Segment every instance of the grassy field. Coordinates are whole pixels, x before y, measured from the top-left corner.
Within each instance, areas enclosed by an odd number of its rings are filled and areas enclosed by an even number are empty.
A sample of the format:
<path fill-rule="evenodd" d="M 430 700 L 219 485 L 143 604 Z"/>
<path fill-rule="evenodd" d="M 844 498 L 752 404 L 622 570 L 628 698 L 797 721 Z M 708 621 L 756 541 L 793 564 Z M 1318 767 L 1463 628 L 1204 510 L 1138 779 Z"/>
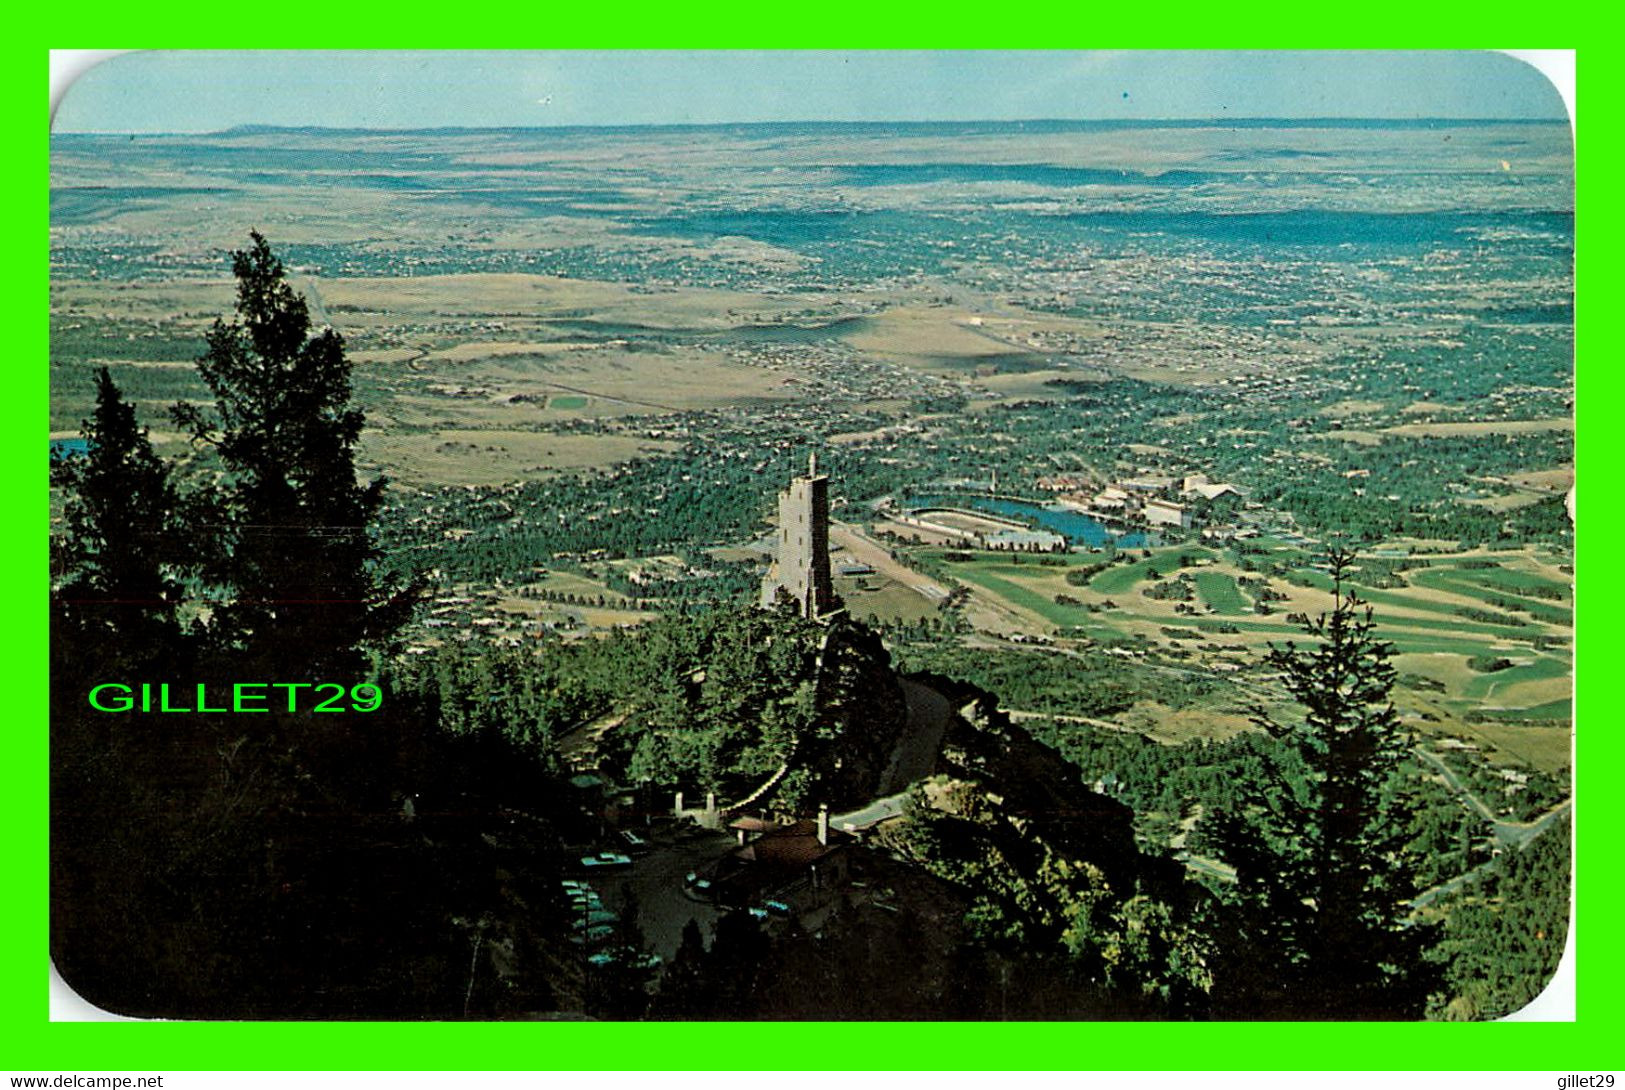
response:
<path fill-rule="evenodd" d="M 885 622 L 915 623 L 941 614 L 937 602 L 883 576 L 852 578 L 837 576 L 834 581 L 836 591 L 845 601 L 849 612 L 858 619 Z"/>
<path fill-rule="evenodd" d="M 968 564 L 954 567 L 952 574 L 993 592 L 1011 604 L 1037 614 L 1054 625 L 1089 625 L 1094 616 L 1080 607 L 1057 604 L 1052 597 L 1047 597 L 1025 584 L 996 573 L 991 568 Z"/>
<path fill-rule="evenodd" d="M 1462 732 L 1519 762 L 1552 774 L 1573 765 L 1573 734 L 1567 722 L 1554 721 L 1549 725 L 1538 723 L 1516 724 L 1491 721 L 1479 721 L 1467 725 Z"/>
<path fill-rule="evenodd" d="M 605 465 L 677 449 L 677 443 L 624 436 L 568 435 L 506 429 L 457 428 L 428 431 L 389 430 L 364 432 L 358 466 L 368 472 L 383 472 L 407 484 L 486 484 L 520 480 L 563 470 Z"/>
<path fill-rule="evenodd" d="M 1571 465 L 1551 469 L 1530 471 L 1512 474 L 1507 477 L 1508 481 L 1517 486 L 1552 493 L 1566 492 L 1574 483 L 1574 469 Z"/>
<path fill-rule="evenodd" d="M 1496 697 L 1525 683 L 1558 679 L 1567 680 L 1572 668 L 1567 661 L 1555 656 L 1540 656 L 1508 668 L 1479 675 L 1467 683 L 1463 688 L 1465 695 L 1475 700 L 1500 702 Z"/>
<path fill-rule="evenodd" d="M 1449 636 L 1399 631 L 1393 628 L 1384 629 L 1379 627 L 1379 635 L 1394 646 L 1398 653 L 1420 653 L 1443 652 L 1469 657 L 1484 654 L 1491 651 L 1508 649 L 1508 645 L 1491 642 L 1483 642 L 1453 638 Z"/>
<path fill-rule="evenodd" d="M 1247 730 L 1256 729 L 1247 715 L 1220 707 L 1200 707 L 1174 708 L 1156 701 L 1141 701 L 1120 716 L 1123 724 L 1164 745 L 1181 745 L 1195 741 L 1222 741 Z"/>
<path fill-rule="evenodd" d="M 657 618 L 659 614 L 652 612 L 590 607 L 578 607 L 575 611 L 579 613 L 588 626 L 595 630 L 606 630 L 623 626 L 645 624 Z"/>
<path fill-rule="evenodd" d="M 1572 588 L 1567 582 L 1557 581 L 1536 573 L 1505 567 L 1499 567 L 1494 569 L 1473 571 L 1463 570 L 1463 576 L 1491 588 L 1507 588 L 1515 592 L 1541 588 L 1561 593 L 1563 600 L 1572 599 Z"/>
<path fill-rule="evenodd" d="M 1110 567 L 1097 575 L 1090 581 L 1089 589 L 1105 595 L 1124 594 L 1148 578 L 1148 572 L 1156 566 L 1156 561 L 1148 559 L 1134 562 L 1130 564 Z"/>
<path fill-rule="evenodd" d="M 537 585 L 547 591 L 557 594 L 573 594 L 580 598 L 595 599 L 601 595 L 609 606 L 626 602 L 625 597 L 602 583 L 575 572 L 563 571 L 551 571 L 537 581 Z"/>
<path fill-rule="evenodd" d="M 1435 423 L 1414 423 L 1399 425 L 1386 429 L 1389 434 L 1416 437 L 1447 437 L 1524 434 L 1558 430 L 1573 430 L 1574 422 L 1571 417 L 1545 419 Z"/>
<path fill-rule="evenodd" d="M 1559 649 L 1573 637 L 1568 603 L 1528 596 L 1530 589 L 1560 588 L 1553 565 L 1523 550 L 1475 554 L 1404 572 L 1411 585 L 1358 589 L 1374 609 L 1378 635 L 1394 646 L 1396 670 L 1407 678 L 1394 693 L 1405 714 L 1429 728 L 1476 739 L 1516 759 L 1550 771 L 1564 765 L 1572 679 L 1571 658 Z M 1086 587 L 1066 582 L 1067 569 L 1104 559 L 1104 553 L 1066 555 L 1064 564 L 1015 563 L 1009 555 L 985 553 L 945 565 L 945 573 L 975 588 L 977 597 L 996 608 L 967 614 L 991 635 L 1043 632 L 1058 639 L 1080 634 L 1105 643 L 1141 637 L 1179 654 L 1197 670 L 1244 668 L 1261 663 L 1270 645 L 1309 639 L 1287 614 L 1317 615 L 1330 607 L 1331 577 L 1308 564 L 1309 553 L 1293 543 L 1249 544 L 1248 560 L 1262 570 L 1288 562 L 1287 576 L 1246 571 L 1234 551 L 1172 546 L 1099 572 Z M 1246 725 L 1218 708 L 1193 708 L 1175 716 L 1169 709 L 1140 706 L 1119 721 L 1163 741 L 1200 737 L 1222 737 Z M 1190 603 L 1141 595 L 1152 569 L 1165 581 L 1189 574 L 1197 595 Z M 1264 581 L 1285 599 L 1271 602 L 1273 613 L 1261 617 L 1236 581 L 1244 575 Z M 1471 669 L 1468 661 L 1505 657 L 1515 665 L 1488 675 Z M 1211 562 L 1180 570 L 1178 556 Z M 1078 606 L 1056 603 L 1058 593 L 1078 600 Z M 1481 610 L 1492 622 L 1464 615 L 1463 611 Z M 920 553 L 941 560 L 944 551 L 924 548 Z M 1553 642 L 1545 650 L 1536 644 L 1537 636 Z M 1186 631 L 1203 639 L 1175 638 Z"/>
<path fill-rule="evenodd" d="M 1406 589 L 1377 589 L 1356 584 L 1359 599 L 1374 606 L 1379 622 L 1392 627 L 1439 630 L 1504 639 L 1522 639 L 1549 632 L 1547 626 L 1534 623 L 1478 600 L 1460 600 L 1428 590 Z M 1328 594 L 1332 588 L 1332 579 L 1323 572 L 1311 569 L 1299 569 L 1292 572 L 1292 579 Z M 1461 611 L 1469 609 L 1480 609 L 1493 614 L 1505 614 L 1505 621 L 1488 621 L 1471 617 Z"/>
<path fill-rule="evenodd" d="M 1525 572 L 1498 570 L 1494 573 L 1456 569 L 1428 569 L 1409 573 L 1409 579 L 1414 585 L 1483 601 L 1487 608 L 1501 610 L 1514 609 L 1528 614 L 1532 619 L 1560 626 L 1573 626 L 1573 610 L 1561 603 L 1570 597 L 1568 589 Z M 1528 596 L 1523 592 L 1535 586 L 1551 587 L 1562 591 L 1564 599 L 1554 599 Z M 1495 581 L 1473 577 L 1495 575 Z"/>
<path fill-rule="evenodd" d="M 1486 712 L 1491 717 L 1515 722 L 1532 721 L 1568 721 L 1572 714 L 1572 702 L 1567 699 L 1559 699 L 1535 706 L 1505 710 L 1493 709 Z"/>
<path fill-rule="evenodd" d="M 1090 589 L 1105 595 L 1123 594 L 1148 578 L 1148 573 L 1153 569 L 1165 577 L 1177 569 L 1177 559 L 1181 554 L 1196 559 L 1209 559 L 1215 555 L 1212 550 L 1201 547 L 1176 547 L 1157 552 L 1149 559 L 1141 559 L 1125 565 L 1115 565 L 1098 574 L 1089 584 Z"/>
<path fill-rule="evenodd" d="M 594 632 L 605 632 L 613 628 L 646 623 L 660 615 L 657 611 L 632 609 L 626 597 L 596 579 L 572 571 L 549 571 L 530 586 L 557 595 L 573 595 L 577 602 L 572 603 L 518 594 L 505 596 L 494 604 L 494 613 L 541 620 L 568 634 L 583 635 Z"/>
<path fill-rule="evenodd" d="M 1102 554 L 1067 557 L 1067 566 L 1015 563 L 1006 555 L 984 554 L 971 561 L 952 563 L 947 571 L 1056 626 L 1081 625 L 1104 634 L 1134 622 L 1216 631 L 1223 625 L 1256 642 L 1301 631 L 1284 620 L 1287 613 L 1316 614 L 1330 608 L 1331 577 L 1313 568 L 1293 568 L 1290 581 L 1270 578 L 1271 588 L 1286 595 L 1270 618 L 1258 617 L 1236 582 L 1245 573 L 1228 554 L 1221 558 L 1210 548 L 1174 546 L 1159 550 L 1152 557 L 1112 566 L 1097 574 L 1085 588 L 1065 581 L 1065 570 L 1076 562 L 1097 561 Z M 1452 595 L 1435 588 L 1361 589 L 1360 596 L 1374 606 L 1380 634 L 1408 650 L 1435 648 L 1473 656 L 1494 647 L 1526 645 L 1537 636 L 1566 638 L 1565 611 L 1555 608 L 1539 621 L 1489 605 L 1483 598 Z M 1152 599 L 1134 592 L 1148 584 L 1151 571 L 1166 579 L 1181 573 L 1176 563 L 1181 555 L 1194 560 L 1215 560 L 1213 565 L 1182 570 L 1193 577 L 1203 614 L 1180 614 L 1175 600 Z M 1058 593 L 1077 598 L 1084 605 L 1100 606 L 1109 600 L 1120 608 L 1102 614 L 1054 602 Z M 1473 609 L 1483 610 L 1491 619 L 1464 615 Z"/>
<path fill-rule="evenodd" d="M 1523 491 L 1487 497 L 1466 501 L 1476 506 L 1480 506 L 1492 511 L 1507 512 L 1530 506 L 1547 498 L 1547 493 Z"/>
<path fill-rule="evenodd" d="M 939 373 L 981 375 L 996 381 L 999 372 L 1027 373 L 1047 370 L 1045 357 L 1037 352 L 1040 331 L 1062 331 L 1074 336 L 1096 338 L 1102 334 L 1098 327 L 1082 321 L 1051 317 L 1016 320 L 980 317 L 953 307 L 905 305 L 890 307 L 842 334 L 842 339 L 857 350 L 875 358 Z M 1015 386 L 998 391 L 1008 396 L 1028 396 L 1031 391 L 1018 379 Z"/>
<path fill-rule="evenodd" d="M 1222 572 L 1212 571 L 1201 571 L 1196 574 L 1195 580 L 1200 597 L 1219 614 L 1236 615 L 1250 612 L 1250 607 L 1240 591 L 1233 577 Z"/>
<path fill-rule="evenodd" d="M 701 341 L 723 342 L 742 324 L 779 322 L 791 306 L 799 313 L 824 301 L 695 288 L 640 292 L 627 285 L 519 274 L 469 274 L 413 277 L 294 278 L 318 322 L 330 322 L 345 339 L 355 368 L 356 397 L 369 418 L 363 444 L 369 467 L 413 486 L 505 483 L 536 472 L 615 464 L 656 449 L 627 444 L 621 437 L 545 436 L 522 433 L 577 420 L 764 405 L 805 396 L 787 373 L 742 362 Z M 232 284 L 224 278 L 161 283 L 58 280 L 52 287 L 51 430 L 73 435 L 91 407 L 96 369 L 106 363 L 148 426 L 158 424 L 175 401 L 209 399 L 193 368 L 210 322 L 232 312 Z"/>

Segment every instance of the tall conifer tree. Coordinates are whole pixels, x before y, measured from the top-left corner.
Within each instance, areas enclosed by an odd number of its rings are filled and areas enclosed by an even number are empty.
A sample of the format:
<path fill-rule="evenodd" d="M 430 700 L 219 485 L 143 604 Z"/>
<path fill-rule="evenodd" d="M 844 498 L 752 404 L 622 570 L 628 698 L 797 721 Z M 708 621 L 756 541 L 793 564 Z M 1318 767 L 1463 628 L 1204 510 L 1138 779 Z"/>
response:
<path fill-rule="evenodd" d="M 1275 766 L 1264 781 L 1242 792 L 1237 809 L 1218 818 L 1215 841 L 1236 871 L 1235 897 L 1244 932 L 1231 967 L 1242 976 L 1237 1001 L 1262 1005 L 1252 1016 L 1319 1018 L 1420 1018 L 1435 976 L 1423 957 L 1432 932 L 1408 919 L 1416 869 L 1410 850 L 1412 817 L 1402 774 L 1412 741 L 1389 697 L 1396 675 L 1389 661 L 1393 646 L 1376 637 L 1372 611 L 1347 584 L 1354 554 L 1335 549 L 1329 558 L 1335 593 L 1332 611 L 1304 625 L 1315 644 L 1274 647 L 1269 657 L 1303 716 L 1285 724 L 1260 714 L 1259 723 L 1289 747 L 1295 760 Z"/>
<path fill-rule="evenodd" d="M 55 647 L 82 655 L 92 649 L 105 657 L 121 649 L 147 654 L 158 653 L 177 636 L 176 612 L 182 594 L 178 574 L 186 560 L 181 542 L 192 536 L 181 528 L 181 503 L 167 464 L 154 453 L 146 429 L 139 426 L 133 410 L 104 366 L 98 373 L 96 403 L 92 416 L 83 422 L 85 453 L 52 458 L 51 483 L 64 492 L 63 533 L 53 535 L 51 545 Z"/>
<path fill-rule="evenodd" d="M 410 596 L 382 582 L 374 568 L 379 552 L 368 530 L 382 499 L 384 478 L 358 484 L 354 455 L 364 416 L 351 402 L 351 369 L 340 335 L 328 327 L 313 335 L 307 303 L 287 282 L 284 268 L 259 232 L 252 232 L 252 248 L 232 253 L 237 288 L 236 319 L 215 322 L 197 369 L 216 398 L 212 417 L 190 405 L 177 405 L 172 414 L 198 441 L 214 445 L 227 475 L 221 510 L 231 544 L 214 577 L 228 588 L 228 599 L 216 611 L 216 632 L 224 644 L 248 655 L 269 680 L 343 680 L 361 667 L 360 648 L 391 634 L 405 618 Z"/>

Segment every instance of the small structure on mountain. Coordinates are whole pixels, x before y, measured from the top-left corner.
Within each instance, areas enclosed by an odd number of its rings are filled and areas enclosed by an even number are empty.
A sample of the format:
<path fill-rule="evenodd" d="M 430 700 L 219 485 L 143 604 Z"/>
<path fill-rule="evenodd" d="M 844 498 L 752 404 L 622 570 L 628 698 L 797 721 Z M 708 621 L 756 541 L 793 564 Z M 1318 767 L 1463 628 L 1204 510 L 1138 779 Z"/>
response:
<path fill-rule="evenodd" d="M 828 806 L 820 806 L 817 819 L 775 821 L 752 817 L 738 818 L 728 826 L 736 832 L 741 846 L 718 861 L 708 880 L 709 897 L 721 906 L 746 907 L 772 901 L 800 914 L 829 906 L 850 879 L 852 836 L 830 828 Z"/>

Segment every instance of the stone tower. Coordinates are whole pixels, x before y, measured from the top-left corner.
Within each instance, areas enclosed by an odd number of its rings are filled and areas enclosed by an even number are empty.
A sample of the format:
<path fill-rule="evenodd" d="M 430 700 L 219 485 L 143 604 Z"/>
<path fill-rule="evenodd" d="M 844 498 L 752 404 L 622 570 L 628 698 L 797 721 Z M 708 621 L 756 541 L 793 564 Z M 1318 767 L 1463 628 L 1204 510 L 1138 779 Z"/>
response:
<path fill-rule="evenodd" d="M 787 489 L 780 494 L 776 560 L 763 581 L 761 603 L 766 608 L 774 606 L 781 588 L 793 599 L 804 617 L 816 619 L 836 609 L 830 570 L 828 539 L 828 477 L 819 474 L 816 453 L 810 454 L 807 475 L 793 478 Z"/>

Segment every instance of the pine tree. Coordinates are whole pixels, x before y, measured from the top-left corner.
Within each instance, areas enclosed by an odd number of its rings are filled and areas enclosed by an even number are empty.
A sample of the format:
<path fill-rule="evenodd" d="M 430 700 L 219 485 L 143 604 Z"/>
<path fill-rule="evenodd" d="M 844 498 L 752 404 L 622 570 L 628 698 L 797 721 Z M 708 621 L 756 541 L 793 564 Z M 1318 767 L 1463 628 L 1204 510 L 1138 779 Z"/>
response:
<path fill-rule="evenodd" d="M 78 990 L 100 1006 L 127 1012 L 151 1011 L 152 996 L 185 997 L 196 975 L 193 955 L 211 925 L 195 909 L 191 891 L 212 888 L 206 881 L 176 882 L 178 857 L 190 858 L 193 880 L 234 844 L 233 831 L 199 819 L 197 783 L 221 783 L 213 768 L 191 774 L 218 752 L 197 715 L 157 730 L 147 716 L 108 715 L 92 710 L 86 697 L 97 684 L 186 679 L 192 647 L 180 623 L 185 579 L 195 566 L 195 550 L 208 543 L 192 518 L 192 502 L 180 489 L 106 368 L 97 375 L 95 409 L 81 427 L 86 451 L 52 459 L 49 476 L 61 502 L 61 519 L 51 537 L 51 939 L 53 960 Z M 189 919 L 190 929 L 156 938 L 164 911 L 172 906 Z M 209 846 L 200 849 L 192 831 L 208 826 Z"/>
<path fill-rule="evenodd" d="M 692 917 L 684 924 L 678 949 L 662 974 L 651 1012 L 653 1018 L 660 1020 L 691 1019 L 710 1015 L 713 996 L 707 977 L 706 947 L 698 924 Z"/>
<path fill-rule="evenodd" d="M 1354 554 L 1335 550 L 1329 559 L 1334 583 L 1333 610 L 1304 625 L 1315 645 L 1274 647 L 1269 657 L 1303 714 L 1300 720 L 1282 724 L 1261 713 L 1257 721 L 1288 748 L 1260 782 L 1242 791 L 1239 809 L 1219 817 L 1213 839 L 1238 876 L 1233 896 L 1242 933 L 1230 959 L 1232 1001 L 1259 1005 L 1248 1016 L 1319 1018 L 1420 1018 L 1435 976 L 1422 957 L 1432 931 L 1407 920 L 1417 864 L 1410 850 L 1412 808 L 1407 801 L 1403 770 L 1412 742 L 1389 697 L 1396 675 L 1389 661 L 1393 646 L 1376 638 L 1372 611 L 1346 583 Z"/>
<path fill-rule="evenodd" d="M 182 541 L 190 549 L 197 537 L 183 528 L 183 505 L 165 462 L 156 455 L 134 412 L 104 366 L 98 374 L 95 410 L 83 424 L 86 453 L 52 459 L 51 484 L 63 491 L 63 532 L 52 536 L 53 619 L 58 630 L 55 645 L 108 654 L 122 648 L 140 654 L 160 653 L 178 636 L 177 611 L 181 596 Z"/>
<path fill-rule="evenodd" d="M 214 630 L 222 643 L 254 660 L 267 678 L 340 680 L 360 667 L 359 649 L 390 634 L 404 621 L 411 596 L 382 582 L 375 568 L 380 553 L 368 531 L 383 496 L 384 478 L 358 484 L 354 451 L 363 426 L 363 413 L 351 405 L 351 366 L 338 333 L 327 328 L 312 336 L 307 304 L 286 282 L 284 268 L 260 233 L 253 232 L 251 249 L 232 254 L 237 287 L 236 320 L 214 322 L 197 369 L 216 398 L 213 417 L 191 405 L 176 405 L 171 415 L 200 442 L 214 446 L 226 473 L 222 515 L 232 545 L 213 575 L 228 588 L 229 599 L 217 609 Z"/>

